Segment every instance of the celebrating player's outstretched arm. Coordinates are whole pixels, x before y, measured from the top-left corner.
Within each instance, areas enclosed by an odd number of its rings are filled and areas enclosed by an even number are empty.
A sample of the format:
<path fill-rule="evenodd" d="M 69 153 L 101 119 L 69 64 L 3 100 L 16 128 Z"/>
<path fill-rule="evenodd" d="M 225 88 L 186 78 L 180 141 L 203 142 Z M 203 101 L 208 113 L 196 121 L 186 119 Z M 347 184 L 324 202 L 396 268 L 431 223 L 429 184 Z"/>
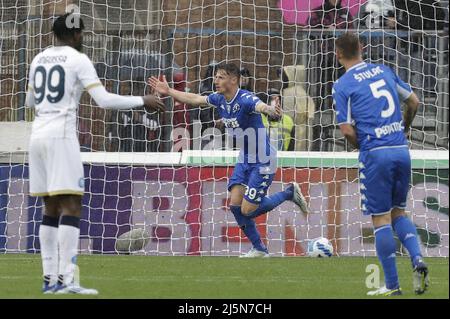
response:
<path fill-rule="evenodd" d="M 163 75 L 161 80 L 153 76 L 148 79 L 148 83 L 155 91 L 161 95 L 171 96 L 178 101 L 184 104 L 195 106 L 207 106 L 207 96 L 203 96 L 191 93 L 183 92 L 174 89 L 170 87 L 166 79 L 165 75 Z"/>
<path fill-rule="evenodd" d="M 148 79 L 148 84 L 157 92 L 162 95 L 170 96 L 181 103 L 190 105 L 195 106 L 203 106 L 203 107 L 208 105 L 208 96 L 204 96 L 192 93 L 183 92 L 170 88 L 165 76 L 163 75 L 161 80 L 153 76 Z M 274 108 L 274 106 L 270 106 L 260 101 L 255 107 L 256 112 L 265 114 L 270 116 L 277 117 L 281 117 L 282 111 L 281 107 L 278 103 Z M 219 83 L 224 77 L 218 72 L 215 77 L 215 82 L 217 88 Z"/>

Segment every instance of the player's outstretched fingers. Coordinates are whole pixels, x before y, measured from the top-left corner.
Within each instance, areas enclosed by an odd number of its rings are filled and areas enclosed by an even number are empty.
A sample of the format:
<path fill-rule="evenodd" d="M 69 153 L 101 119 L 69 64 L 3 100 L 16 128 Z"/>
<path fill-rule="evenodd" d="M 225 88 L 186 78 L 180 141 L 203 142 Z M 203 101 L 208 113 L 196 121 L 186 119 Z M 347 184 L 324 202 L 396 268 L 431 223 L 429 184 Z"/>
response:
<path fill-rule="evenodd" d="M 154 77 L 153 76 L 149 78 L 148 78 L 147 82 L 154 90 L 155 88 L 158 80 Z"/>

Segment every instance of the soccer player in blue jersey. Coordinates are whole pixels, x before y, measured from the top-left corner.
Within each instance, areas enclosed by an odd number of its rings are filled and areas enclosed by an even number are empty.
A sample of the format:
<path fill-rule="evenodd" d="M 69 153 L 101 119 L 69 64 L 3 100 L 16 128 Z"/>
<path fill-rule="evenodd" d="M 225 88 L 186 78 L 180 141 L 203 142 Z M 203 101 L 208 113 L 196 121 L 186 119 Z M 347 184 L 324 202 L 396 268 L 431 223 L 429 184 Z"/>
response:
<path fill-rule="evenodd" d="M 385 276 L 385 286 L 373 291 L 368 292 L 368 295 L 400 295 L 401 293 L 396 265 L 396 243 L 394 239 L 394 231 L 409 253 L 412 262 L 415 292 L 421 295 L 428 287 L 428 269 L 423 260 L 418 241 L 416 228 L 405 212 L 411 172 L 411 162 L 407 140 L 411 124 L 419 107 L 419 100 L 408 84 L 404 83 L 391 69 L 383 65 L 363 62 L 361 47 L 357 34 L 345 33 L 336 40 L 336 50 L 337 58 L 347 71 L 333 85 L 333 97 L 336 110 L 337 121 L 344 136 L 352 145 L 360 151 L 359 157 L 361 202 L 362 213 L 372 217 L 374 228 L 376 252 L 383 268 Z M 401 110 L 402 101 L 406 105 L 403 117 Z"/>
<path fill-rule="evenodd" d="M 241 149 L 238 160 L 228 184 L 228 189 L 231 193 L 230 209 L 239 225 L 254 247 L 249 252 L 241 257 L 268 257 L 268 251 L 261 239 L 253 219 L 273 209 L 288 199 L 292 201 L 306 214 L 309 209 L 298 184 L 294 182 L 283 191 L 267 196 L 267 191 L 273 180 L 276 168 L 276 151 L 271 145 L 261 118 L 261 113 L 272 116 L 281 114 L 281 108 L 265 104 L 260 99 L 250 92 L 239 88 L 240 70 L 236 65 L 230 63 L 217 65 L 214 81 L 216 92 L 207 96 L 181 92 L 170 88 L 165 78 L 161 81 L 152 76 L 148 81 L 149 85 L 160 94 L 170 96 L 183 103 L 195 106 L 212 106 L 217 109 L 225 125 L 227 133 L 232 135 Z"/>

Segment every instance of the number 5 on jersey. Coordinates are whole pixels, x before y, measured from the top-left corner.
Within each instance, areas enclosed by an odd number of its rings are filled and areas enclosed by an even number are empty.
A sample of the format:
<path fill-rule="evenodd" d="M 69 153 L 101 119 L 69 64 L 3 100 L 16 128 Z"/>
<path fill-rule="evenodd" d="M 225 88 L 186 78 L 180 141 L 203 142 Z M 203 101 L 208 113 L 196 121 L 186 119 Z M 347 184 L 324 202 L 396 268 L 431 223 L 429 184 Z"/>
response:
<path fill-rule="evenodd" d="M 370 86 L 372 93 L 375 98 L 379 98 L 384 97 L 387 99 L 388 103 L 388 109 L 382 111 L 380 115 L 384 118 L 391 117 L 395 110 L 395 103 L 391 93 L 386 89 L 380 89 L 385 86 L 386 86 L 386 83 L 384 79 L 382 79 L 370 84 Z"/>

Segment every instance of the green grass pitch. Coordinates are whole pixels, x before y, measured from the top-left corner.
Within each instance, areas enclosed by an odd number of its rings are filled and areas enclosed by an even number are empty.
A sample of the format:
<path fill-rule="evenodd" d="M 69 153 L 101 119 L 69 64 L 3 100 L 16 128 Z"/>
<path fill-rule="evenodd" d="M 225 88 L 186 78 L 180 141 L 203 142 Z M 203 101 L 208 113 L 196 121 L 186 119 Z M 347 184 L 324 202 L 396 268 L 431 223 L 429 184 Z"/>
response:
<path fill-rule="evenodd" d="M 366 298 L 366 266 L 373 263 L 379 265 L 377 258 L 341 257 L 325 258 L 289 257 L 285 258 L 241 259 L 234 257 L 178 257 L 82 255 L 78 258 L 81 285 L 98 289 L 100 294 L 92 298 L 281 298 Z M 0 254 L 0 298 L 75 298 L 79 296 L 50 296 L 40 293 L 41 281 L 41 262 L 39 254 Z M 449 258 L 425 258 L 429 265 L 431 283 L 429 291 L 420 297 L 413 294 L 412 287 L 412 273 L 408 259 L 404 257 L 397 259 L 401 285 L 404 293 L 403 298 L 449 298 Z"/>

